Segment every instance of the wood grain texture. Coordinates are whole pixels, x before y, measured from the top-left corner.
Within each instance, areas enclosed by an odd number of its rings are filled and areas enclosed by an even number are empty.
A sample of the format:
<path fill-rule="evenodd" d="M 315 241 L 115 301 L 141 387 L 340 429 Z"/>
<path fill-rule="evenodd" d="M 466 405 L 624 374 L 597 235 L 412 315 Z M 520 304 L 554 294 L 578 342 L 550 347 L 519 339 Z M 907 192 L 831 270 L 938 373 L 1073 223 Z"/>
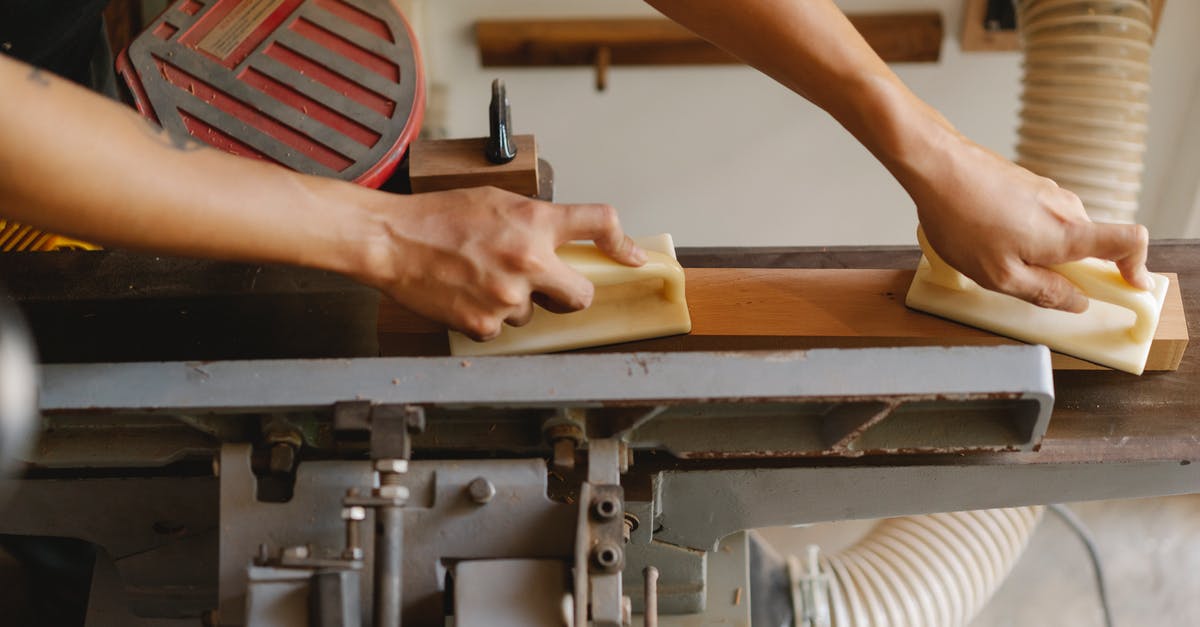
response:
<path fill-rule="evenodd" d="M 484 66 L 526 66 L 597 65 L 599 51 L 604 48 L 607 65 L 665 65 L 736 64 L 740 61 L 674 22 L 660 18 L 605 18 L 599 19 L 516 20 L 484 20 L 476 24 L 476 40 Z M 942 15 L 935 11 L 849 15 L 851 21 L 868 42 L 886 62 L 935 62 L 939 59 L 943 33 Z"/>
<path fill-rule="evenodd" d="M 910 270 L 688 268 L 687 272 L 687 298 L 694 328 L 691 334 L 590 349 L 601 352 L 637 350 L 742 350 L 844 347 L 944 345 L 990 345 L 1016 343 L 1003 337 L 908 309 L 903 302 L 914 273 Z M 416 355 L 447 354 L 444 329 L 389 302 L 381 306 L 379 324 L 381 348 L 386 355 Z M 1189 340 L 1177 277 L 1170 275 L 1171 285 L 1146 370 L 1176 370 Z M 1071 357 L 1055 354 L 1052 361 L 1056 370 L 1104 369 Z"/>
<path fill-rule="evenodd" d="M 537 149 L 534 135 L 515 135 L 513 139 L 517 148 L 516 159 L 506 164 L 493 164 L 486 159 L 484 151 L 487 138 L 477 138 L 441 140 L 419 140 L 413 143 L 410 149 L 410 179 L 413 193 L 420 193 L 490 185 L 528 196 L 537 196 L 539 191 L 539 179 Z"/>

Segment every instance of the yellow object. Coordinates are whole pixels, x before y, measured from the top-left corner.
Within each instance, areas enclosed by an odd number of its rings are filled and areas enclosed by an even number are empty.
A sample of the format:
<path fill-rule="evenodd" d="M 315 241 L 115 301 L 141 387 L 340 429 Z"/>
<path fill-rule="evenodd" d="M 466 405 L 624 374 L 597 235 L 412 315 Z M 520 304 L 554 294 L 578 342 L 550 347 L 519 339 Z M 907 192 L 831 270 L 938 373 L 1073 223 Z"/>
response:
<path fill-rule="evenodd" d="M 456 332 L 450 332 L 450 349 L 452 355 L 495 355 L 552 352 L 686 333 L 692 329 L 685 298 L 684 272 L 675 257 L 671 236 L 664 234 L 655 237 L 639 239 L 637 244 L 647 251 L 649 260 L 641 267 L 626 266 L 611 259 L 591 244 L 566 244 L 556 251 L 561 259 L 592 282 L 596 288 L 593 303 L 588 309 L 567 314 L 555 314 L 536 306 L 531 322 L 521 327 L 505 326 L 500 336 L 482 344 Z"/>
<path fill-rule="evenodd" d="M 924 254 L 905 300 L 909 307 L 1026 342 L 1045 345 L 1053 350 L 1112 368 L 1140 375 L 1144 369 L 1168 287 L 1168 278 L 1153 273 L 1154 290 L 1138 290 L 1126 282 L 1113 262 L 1096 259 L 1088 259 L 1056 265 L 1051 268 L 1075 284 L 1091 301 L 1087 311 L 1079 314 L 1041 308 L 1011 296 L 984 289 L 946 264 L 928 244 L 923 231 L 918 229 L 918 238 Z"/>
<path fill-rule="evenodd" d="M 95 250 L 97 246 L 62 236 L 43 232 L 26 225 L 0 219 L 0 251 L 6 252 L 15 251 L 51 251 L 68 249 Z"/>

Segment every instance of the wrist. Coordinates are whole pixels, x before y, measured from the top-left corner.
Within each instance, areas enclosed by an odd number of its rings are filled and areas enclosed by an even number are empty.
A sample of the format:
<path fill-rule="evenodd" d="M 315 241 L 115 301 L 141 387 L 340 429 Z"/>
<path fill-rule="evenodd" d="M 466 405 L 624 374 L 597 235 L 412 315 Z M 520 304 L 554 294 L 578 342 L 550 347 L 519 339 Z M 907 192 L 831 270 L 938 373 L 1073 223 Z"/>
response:
<path fill-rule="evenodd" d="M 398 251 L 394 234 L 398 221 L 404 212 L 398 210 L 403 198 L 340 181 L 305 177 L 305 184 L 311 192 L 314 209 L 320 216 L 309 224 L 320 231 L 314 239 L 322 243 L 316 248 L 300 252 L 304 257 L 297 263 L 343 274 L 363 283 L 376 286 L 388 283 L 397 265 L 396 258 Z"/>
<path fill-rule="evenodd" d="M 971 145 L 942 115 L 919 99 L 900 82 L 883 77 L 874 77 L 865 81 L 861 88 L 867 97 L 858 98 L 858 117 L 861 121 L 861 132 L 854 133 L 911 195 L 916 196 L 925 188 L 942 180 L 963 150 Z"/>

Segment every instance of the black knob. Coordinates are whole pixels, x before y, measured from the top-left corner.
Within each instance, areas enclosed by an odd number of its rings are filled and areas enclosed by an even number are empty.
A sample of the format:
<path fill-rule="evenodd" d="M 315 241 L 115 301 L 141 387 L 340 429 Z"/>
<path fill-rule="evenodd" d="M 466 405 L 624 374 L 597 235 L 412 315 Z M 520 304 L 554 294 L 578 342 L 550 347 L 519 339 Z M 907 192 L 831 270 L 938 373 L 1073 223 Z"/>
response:
<path fill-rule="evenodd" d="M 504 83 L 497 78 L 492 84 L 492 94 L 489 109 L 490 134 L 485 149 L 486 158 L 493 164 L 503 164 L 511 162 L 516 157 L 517 149 L 512 139 L 510 106 L 506 94 Z"/>

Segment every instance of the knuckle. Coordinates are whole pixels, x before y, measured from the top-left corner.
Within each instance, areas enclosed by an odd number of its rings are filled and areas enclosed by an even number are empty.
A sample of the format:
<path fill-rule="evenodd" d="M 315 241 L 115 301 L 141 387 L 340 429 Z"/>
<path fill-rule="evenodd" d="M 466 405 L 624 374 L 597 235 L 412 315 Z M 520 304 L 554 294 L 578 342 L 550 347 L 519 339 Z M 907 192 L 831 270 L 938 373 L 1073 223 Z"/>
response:
<path fill-rule="evenodd" d="M 1149 244 L 1150 237 L 1147 227 L 1140 224 L 1136 224 L 1131 226 L 1133 227 L 1133 241 L 1138 248 L 1146 248 Z"/>
<path fill-rule="evenodd" d="M 515 202 L 513 206 L 513 215 L 524 222 L 531 223 L 537 223 L 544 219 L 546 212 L 546 208 L 542 202 L 524 198 L 519 201 Z"/>
<path fill-rule="evenodd" d="M 620 229 L 619 215 L 616 209 L 610 205 L 605 204 L 599 206 L 598 210 L 600 222 L 606 230 L 612 231 Z"/>
<path fill-rule="evenodd" d="M 517 286 L 507 282 L 503 283 L 498 283 L 492 286 L 489 291 L 493 299 L 502 306 L 509 307 L 514 307 L 520 305 L 527 299 L 526 294 Z"/>
<path fill-rule="evenodd" d="M 465 328 L 466 333 L 474 339 L 478 341 L 485 341 L 495 338 L 500 332 L 500 322 L 494 318 L 483 316 L 478 316 L 469 320 Z"/>
<path fill-rule="evenodd" d="M 1068 189 L 1060 188 L 1060 194 L 1063 203 L 1077 209 L 1083 210 L 1084 206 L 1082 200 L 1076 193 Z"/>
<path fill-rule="evenodd" d="M 1033 304 L 1045 308 L 1057 306 L 1061 300 L 1061 289 L 1056 285 L 1048 283 L 1037 287 L 1030 296 L 1029 301 Z"/>
<path fill-rule="evenodd" d="M 1017 274 L 1007 263 L 985 270 L 979 282 L 984 287 L 991 290 L 1012 293 L 1018 286 L 1018 278 Z"/>
<path fill-rule="evenodd" d="M 505 263 L 510 268 L 521 273 L 533 273 L 543 269 L 544 265 L 541 258 L 534 251 L 527 248 L 522 248 L 507 252 L 504 256 Z"/>

